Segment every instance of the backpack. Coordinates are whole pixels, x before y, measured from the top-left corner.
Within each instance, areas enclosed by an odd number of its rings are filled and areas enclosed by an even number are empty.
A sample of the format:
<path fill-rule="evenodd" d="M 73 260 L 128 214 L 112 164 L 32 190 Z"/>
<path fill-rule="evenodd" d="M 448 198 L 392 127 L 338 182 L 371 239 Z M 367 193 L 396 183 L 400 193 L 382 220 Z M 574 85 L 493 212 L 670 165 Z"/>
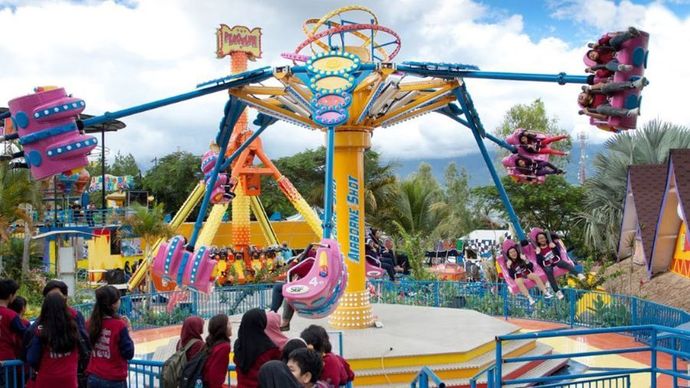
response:
<path fill-rule="evenodd" d="M 179 388 L 197 388 L 197 381 L 203 381 L 203 369 L 210 352 L 205 348 L 184 365 L 179 383 Z"/>
<path fill-rule="evenodd" d="M 188 361 L 187 358 L 186 353 L 195 343 L 201 341 L 198 339 L 191 339 L 184 347 L 177 351 L 164 362 L 161 375 L 162 376 L 161 385 L 162 388 L 177 388 L 179 384 L 184 368 Z"/>

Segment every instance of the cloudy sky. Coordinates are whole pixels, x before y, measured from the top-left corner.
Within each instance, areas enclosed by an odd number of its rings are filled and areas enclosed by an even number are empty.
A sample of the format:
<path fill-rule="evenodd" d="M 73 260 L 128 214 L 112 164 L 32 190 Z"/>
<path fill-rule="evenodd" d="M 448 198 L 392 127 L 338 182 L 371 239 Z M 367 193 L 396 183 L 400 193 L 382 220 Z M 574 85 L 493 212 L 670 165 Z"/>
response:
<path fill-rule="evenodd" d="M 220 23 L 263 28 L 263 58 L 249 67 L 288 64 L 279 53 L 292 50 L 305 38 L 300 28 L 304 19 L 319 17 L 332 9 L 353 3 L 344 1 L 293 0 L 161 0 L 87 1 L 0 0 L 0 107 L 16 96 L 27 94 L 37 85 L 59 85 L 87 101 L 86 113 L 99 114 L 192 90 L 197 83 L 228 74 L 230 59 L 215 59 L 215 30 Z M 364 1 L 357 2 L 377 12 L 379 23 L 396 30 L 402 39 L 402 51 L 394 61 L 418 60 L 475 64 L 483 70 L 583 74 L 582 57 L 586 43 L 606 32 L 634 25 L 651 33 L 649 67 L 646 75 L 652 83 L 644 92 L 641 122 L 656 118 L 690 126 L 690 110 L 682 97 L 690 84 L 690 0 L 645 1 L 567 0 L 519 1 L 426 0 Z M 142 166 L 149 166 L 153 158 L 179 149 L 201 154 L 215 133 L 227 95 L 219 93 L 124 119 L 128 127 L 119 133 L 107 135 L 106 144 L 112 151 L 131 152 Z M 573 134 L 585 130 L 592 141 L 604 141 L 608 135 L 588 126 L 585 118 L 577 115 L 576 97 L 579 86 L 469 79 L 467 83 L 486 129 L 494 129 L 510 106 L 543 98 L 549 113 L 557 117 L 562 127 Z M 429 115 L 394 127 L 376 130 L 373 144 L 388 159 L 412 159 L 459 156 L 476 150 L 465 129 L 439 115 Z M 263 142 L 272 157 L 286 156 L 323 143 L 323 135 L 279 122 L 266 131 Z"/>

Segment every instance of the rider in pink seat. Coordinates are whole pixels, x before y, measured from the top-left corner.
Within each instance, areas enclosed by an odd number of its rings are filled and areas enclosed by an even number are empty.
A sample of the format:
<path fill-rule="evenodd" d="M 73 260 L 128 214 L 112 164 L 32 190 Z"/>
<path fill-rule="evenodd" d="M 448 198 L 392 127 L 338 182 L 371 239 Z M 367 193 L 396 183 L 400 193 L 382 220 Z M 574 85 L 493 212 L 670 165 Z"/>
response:
<path fill-rule="evenodd" d="M 544 231 L 542 231 L 536 234 L 535 239 L 536 246 L 535 251 L 538 263 L 542 268 L 546 274 L 552 289 L 556 292 L 556 296 L 561 300 L 564 296 L 560 290 L 554 275 L 554 266 L 565 269 L 581 280 L 587 279 L 583 274 L 578 272 L 572 264 L 560 257 L 560 247 L 558 235 L 550 233 L 551 242 Z"/>
<path fill-rule="evenodd" d="M 587 57 L 598 64 L 606 64 L 615 59 L 615 53 L 621 49 L 621 45 L 626 41 L 634 38 L 640 35 L 639 31 L 633 27 L 629 27 L 627 31 L 615 33 L 608 33 L 603 36 L 595 43 L 587 44 L 592 49 L 587 52 Z"/>
<path fill-rule="evenodd" d="M 540 277 L 534 272 L 533 264 L 522 254 L 520 254 L 516 246 L 511 246 L 505 253 L 506 261 L 506 265 L 508 269 L 508 275 L 514 280 L 522 295 L 529 299 L 530 306 L 536 303 L 535 301 L 529 293 L 524 283 L 525 279 L 532 280 L 542 292 L 545 298 L 552 298 L 553 296 L 546 288 Z"/>
<path fill-rule="evenodd" d="M 533 160 L 522 156 L 518 156 L 515 162 L 515 167 L 516 171 L 523 175 L 530 176 L 543 176 L 553 174 L 562 174 L 565 172 L 558 168 L 551 163 L 546 161 L 538 160 Z"/>
<path fill-rule="evenodd" d="M 569 135 L 562 135 L 550 137 L 540 136 L 525 129 L 519 136 L 520 145 L 526 152 L 533 154 L 548 154 L 564 156 L 568 153 L 548 147 L 549 144 L 562 140 L 567 139 Z"/>

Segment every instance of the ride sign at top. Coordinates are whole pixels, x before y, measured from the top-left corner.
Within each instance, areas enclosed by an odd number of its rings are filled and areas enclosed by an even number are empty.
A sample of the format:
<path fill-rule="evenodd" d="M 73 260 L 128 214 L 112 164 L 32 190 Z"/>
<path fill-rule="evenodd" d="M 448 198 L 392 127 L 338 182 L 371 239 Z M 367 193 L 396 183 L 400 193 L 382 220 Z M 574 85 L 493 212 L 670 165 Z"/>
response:
<path fill-rule="evenodd" d="M 238 25 L 231 28 L 224 24 L 221 24 L 216 33 L 217 39 L 217 58 L 222 58 L 234 52 L 243 52 L 247 53 L 250 60 L 255 60 L 261 57 L 261 34 L 262 36 L 261 28 L 257 27 L 251 30 L 247 27 Z"/>

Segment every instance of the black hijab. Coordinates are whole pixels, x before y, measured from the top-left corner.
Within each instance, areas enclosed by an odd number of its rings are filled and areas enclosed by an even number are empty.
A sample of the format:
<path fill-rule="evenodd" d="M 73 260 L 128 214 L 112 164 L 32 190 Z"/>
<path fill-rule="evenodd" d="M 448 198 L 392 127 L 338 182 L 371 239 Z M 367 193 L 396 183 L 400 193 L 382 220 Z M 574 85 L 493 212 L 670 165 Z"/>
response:
<path fill-rule="evenodd" d="M 234 345 L 234 353 L 235 363 L 238 369 L 245 373 L 249 371 L 258 357 L 259 357 L 268 350 L 277 347 L 264 332 L 267 324 L 267 319 L 265 311 L 259 308 L 255 308 L 248 311 L 243 315 L 238 332 L 238 337 Z"/>
<path fill-rule="evenodd" d="M 286 364 L 281 361 L 273 360 L 266 363 L 260 368 L 258 376 L 259 388 L 299 388 L 302 387 L 289 369 Z"/>

